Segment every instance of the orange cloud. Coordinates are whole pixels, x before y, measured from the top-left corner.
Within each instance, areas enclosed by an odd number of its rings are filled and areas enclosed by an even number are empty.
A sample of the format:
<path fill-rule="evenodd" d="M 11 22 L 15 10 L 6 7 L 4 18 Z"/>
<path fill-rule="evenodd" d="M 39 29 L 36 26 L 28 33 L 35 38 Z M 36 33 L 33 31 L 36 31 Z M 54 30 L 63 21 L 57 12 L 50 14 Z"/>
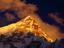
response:
<path fill-rule="evenodd" d="M 43 22 L 37 14 L 34 12 L 37 11 L 39 9 L 36 7 L 36 5 L 33 5 L 33 4 L 26 4 L 25 1 L 22 2 L 20 0 L 7 0 L 5 1 L 5 0 L 0 0 L 0 7 L 1 9 L 0 9 L 0 12 L 6 11 L 5 10 L 13 10 L 15 12 L 19 18 L 24 18 L 24 17 L 31 16 L 31 18 L 33 18 L 41 28 L 43 30 L 43 32 L 45 32 L 47 36 L 48 37 L 54 40 L 56 40 L 56 39 L 61 39 L 62 37 L 64 37 L 64 34 L 63 34 L 59 32 L 59 28 L 53 25 L 50 25 L 50 24 Z M 10 31 L 16 31 L 17 28 L 16 28 L 17 27 L 16 24 L 14 23 L 10 25 L 0 28 L 1 31 L 2 31 L 3 34 L 5 32 L 6 33 L 6 32 L 10 32 Z M 52 14 L 49 14 L 50 17 L 56 20 L 56 22 L 60 23 L 60 24 L 62 24 L 63 20 L 55 16 L 57 16 L 52 13 Z M 12 20 L 15 19 L 15 17 L 14 18 L 12 14 L 9 14 L 7 13 L 6 16 L 8 20 Z M 19 24 L 21 23 L 22 24 L 20 21 Z M 19 25 L 18 26 L 19 27 Z M 8 30 L 8 29 L 10 29 Z M 2 30 L 4 30 L 2 31 Z M 9 30 L 11 30 L 9 31 Z M 3 32 L 3 31 L 5 31 Z M 13 28 L 14 28 L 14 29 Z M 13 29 L 13 30 L 12 29 Z M 1 32 L 0 32 L 1 33 Z M 38 33 L 38 32 L 37 32 Z M 62 36 L 63 35 L 63 36 Z"/>
<path fill-rule="evenodd" d="M 64 21 L 64 19 L 58 17 L 58 13 L 54 14 L 55 13 L 49 13 L 48 16 L 52 18 L 58 23 L 62 25 L 63 25 L 64 25 L 63 23 Z"/>

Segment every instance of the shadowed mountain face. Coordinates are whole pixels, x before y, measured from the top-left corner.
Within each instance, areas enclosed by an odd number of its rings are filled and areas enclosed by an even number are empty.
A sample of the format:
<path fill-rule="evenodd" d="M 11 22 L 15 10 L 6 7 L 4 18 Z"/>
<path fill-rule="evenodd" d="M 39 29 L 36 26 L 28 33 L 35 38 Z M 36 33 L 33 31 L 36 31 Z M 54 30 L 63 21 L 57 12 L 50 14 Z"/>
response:
<path fill-rule="evenodd" d="M 57 40 L 53 43 L 48 42 L 44 37 L 36 36 L 35 36 L 31 33 L 23 34 L 23 32 L 18 32 L 16 33 L 15 31 L 15 33 L 3 35 L 0 35 L 0 48 L 5 48 L 3 47 L 8 48 L 64 48 L 64 39 L 58 40 Z M 26 16 L 30 14 L 36 16 L 34 15 L 36 10 L 37 10 L 35 6 L 30 4 L 29 5 L 27 1 L 27 4 L 26 4 L 22 2 L 20 2 L 20 0 L 15 0 L 17 1 L 11 0 L 6 0 L 8 1 L 2 0 L 0 0 L 0 1 L 4 2 L 2 3 L 0 2 L 2 5 L 2 7 L 0 4 L 0 8 L 5 8 L 3 10 L 5 11 L 0 12 L 0 27 L 8 25 L 16 22 L 20 20 L 21 18 L 18 17 L 18 16 L 22 17 L 20 16 Z M 56 26 L 60 27 L 61 31 L 64 31 L 64 27 L 61 23 L 60 25 L 58 21 L 57 23 L 58 20 L 55 20 L 58 18 L 53 17 L 53 14 L 51 17 L 47 15 L 49 14 L 46 12 L 48 8 L 47 7 L 43 7 L 42 9 L 40 10 L 44 12 L 41 12 L 41 14 L 46 14 L 46 15 L 41 17 L 44 22 L 42 22 L 47 24 L 47 25 L 50 25 L 48 24 Z M 49 28 L 51 26 L 49 26 L 48 27 L 48 29 L 46 25 L 44 27 L 44 25 L 42 26 L 43 28 L 46 27 L 45 30 L 49 30 L 48 32 L 52 31 L 51 30 L 51 28 Z M 51 38 L 54 38 L 52 34 L 50 32 L 49 36 L 50 34 Z M 6 9 L 10 9 L 8 8 L 12 7 L 10 8 L 12 9 L 12 10 L 9 10 Z M 30 2 L 33 2 L 35 0 L 32 1 L 30 0 Z M 44 10 L 43 8 L 44 8 L 46 9 Z M 14 12 L 15 11 L 11 11 L 14 10 L 16 11 Z M 11 25 L 10 29 L 12 27 Z M 54 32 L 55 31 L 51 32 L 54 33 Z M 10 7 L 10 3 L 11 5 Z M 54 27 L 53 29 L 55 29 Z M 21 0 L 22 1 L 24 0 Z M 57 37 L 57 34 L 56 35 Z"/>
<path fill-rule="evenodd" d="M 38 20 L 37 22 L 40 24 L 41 27 L 42 27 L 42 30 L 44 30 L 44 32 L 47 32 L 47 34 L 52 38 L 53 35 L 52 36 L 50 34 L 54 34 L 54 36 L 57 36 L 57 34 L 56 34 L 58 32 L 58 35 L 59 35 L 59 32 L 61 32 L 55 28 L 55 24 L 58 25 L 56 20 L 55 21 L 51 19 L 55 17 L 52 16 L 52 18 L 49 17 L 46 17 L 45 22 L 40 21 L 39 17 L 37 19 L 36 16 L 39 16 L 35 12 L 37 10 L 37 7 L 35 5 L 32 5 L 32 4 L 27 4 L 25 2 L 20 2 L 20 0 L 17 0 L 11 3 L 8 3 L 3 0 L 2 2 L 5 2 L 5 3 L 3 3 L 4 6 L 5 4 L 9 4 L 10 6 L 8 6 L 9 8 L 5 8 L 3 7 L 5 10 L 1 12 L 0 16 L 1 15 L 1 18 L 4 18 L 4 20 L 2 19 L 2 24 L 1 24 L 1 27 L 9 24 L 11 24 L 16 22 L 19 21 L 21 19 L 18 16 L 21 16 L 22 17 L 22 16 L 28 16 L 29 15 L 33 16 L 33 17 L 35 20 Z M 7 10 L 7 9 L 10 9 L 10 10 Z M 44 19 L 45 17 L 42 18 Z M 10 5 L 10 4 L 12 4 L 12 5 Z M 14 10 L 12 11 L 12 10 Z M 17 15 L 18 14 L 18 16 Z M 43 23 L 41 24 L 41 23 Z M 50 25 L 50 24 L 52 24 Z M 49 33 L 50 32 L 50 34 Z M 11 0 L 10 0 L 11 1 Z M 13 0 L 12 0 L 13 1 Z M 13 4 L 12 3 L 13 3 Z M 2 7 L 2 6 L 1 6 Z M 7 6 L 6 6 L 7 7 Z M 12 7 L 12 8 L 11 8 Z M 34 8 L 33 7 L 34 7 Z M 14 12 L 15 11 L 15 12 Z M 3 17 L 2 17 L 3 16 Z M 45 23 L 46 22 L 46 23 Z M 60 36 L 61 36 L 61 35 Z"/>
<path fill-rule="evenodd" d="M 53 43 L 47 42 L 47 41 L 44 37 L 34 36 L 34 34 L 30 32 L 29 32 L 26 34 L 25 34 L 22 32 L 15 32 L 15 33 L 3 35 L 0 35 L 0 48 L 4 48 L 2 47 L 9 48 L 64 48 L 64 41 L 63 43 L 64 39 L 60 40 L 57 40 Z"/>

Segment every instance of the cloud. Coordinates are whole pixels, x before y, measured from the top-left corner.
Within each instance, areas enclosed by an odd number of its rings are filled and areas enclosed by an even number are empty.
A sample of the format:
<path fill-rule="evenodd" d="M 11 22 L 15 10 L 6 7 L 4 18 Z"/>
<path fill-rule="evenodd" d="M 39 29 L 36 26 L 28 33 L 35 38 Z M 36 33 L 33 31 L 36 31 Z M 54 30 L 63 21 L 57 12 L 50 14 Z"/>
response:
<path fill-rule="evenodd" d="M 60 38 L 64 37 L 63 35 L 62 37 L 62 33 L 60 33 L 59 28 L 57 26 L 51 25 L 42 21 L 39 16 L 39 15 L 35 13 L 38 9 L 36 6 L 37 5 L 30 4 L 26 4 L 24 0 L 23 2 L 19 0 L 0 0 L 0 9 L 1 7 L 0 12 L 4 12 L 4 13 L 6 16 L 8 20 L 8 21 L 16 19 L 16 17 L 14 17 L 14 15 L 10 13 L 9 13 L 5 10 L 9 10 L 14 11 L 17 16 L 22 19 L 23 18 L 28 16 L 32 16 L 33 18 L 39 25 L 42 29 L 47 35 L 47 37 L 49 37 L 55 40 L 56 39 L 62 39 Z M 57 21 L 55 22 L 62 24 L 63 20 L 57 17 L 56 18 L 56 14 L 55 16 L 53 13 L 48 15 L 55 20 Z"/>
<path fill-rule="evenodd" d="M 60 18 L 59 17 L 59 13 L 53 14 L 55 13 L 50 13 L 47 15 L 56 21 L 56 22 L 62 25 L 63 25 L 64 25 L 63 23 L 64 21 L 64 19 Z"/>

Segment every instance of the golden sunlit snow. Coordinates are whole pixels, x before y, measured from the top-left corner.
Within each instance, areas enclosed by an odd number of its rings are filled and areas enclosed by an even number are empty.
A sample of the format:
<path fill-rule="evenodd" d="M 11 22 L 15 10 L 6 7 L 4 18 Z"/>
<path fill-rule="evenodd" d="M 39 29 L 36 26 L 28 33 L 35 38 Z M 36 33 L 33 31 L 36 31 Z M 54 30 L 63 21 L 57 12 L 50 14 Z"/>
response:
<path fill-rule="evenodd" d="M 6 34 L 11 33 L 16 31 L 20 31 L 25 33 L 29 32 L 33 32 L 35 35 L 36 36 L 44 36 L 48 41 L 53 42 L 55 41 L 51 39 L 53 38 L 51 38 L 47 37 L 47 35 L 41 28 L 37 23 L 35 20 L 33 20 L 31 16 L 27 16 L 26 18 L 21 20 L 22 21 L 19 21 L 16 23 L 11 24 L 7 26 L 1 27 L 0 30 L 0 34 Z"/>
<path fill-rule="evenodd" d="M 56 39 L 60 40 L 61 39 L 64 38 L 64 34 L 63 33 L 60 33 L 59 29 L 60 30 L 59 27 L 53 25 L 51 25 L 42 21 L 41 18 L 39 17 L 39 15 L 34 12 L 37 11 L 39 9 L 36 7 L 36 5 L 30 4 L 28 3 L 28 4 L 26 4 L 25 0 L 24 1 L 20 1 L 20 0 L 7 0 L 5 1 L 5 0 L 0 0 L 0 12 L 6 11 L 5 10 L 11 10 L 11 11 L 14 11 L 16 15 L 16 13 L 19 18 L 22 18 L 22 20 L 19 21 L 15 23 L 12 23 L 13 24 L 7 25 L 8 26 L 0 27 L 0 34 L 8 34 L 8 33 L 12 33 L 17 31 L 18 32 L 18 31 L 21 31 L 25 33 L 27 33 L 27 32 L 33 32 L 35 34 L 35 36 L 44 36 L 49 42 L 54 42 Z M 5 14 L 7 18 L 8 21 L 9 21 L 16 19 L 12 14 L 7 13 Z M 59 23 L 58 21 L 59 21 L 58 18 L 55 19 Z M 26 17 L 25 19 L 24 17 Z M 30 16 L 29 15 L 30 15 Z M 55 17 L 54 17 L 55 18 Z M 24 19 L 23 19 L 24 18 Z"/>

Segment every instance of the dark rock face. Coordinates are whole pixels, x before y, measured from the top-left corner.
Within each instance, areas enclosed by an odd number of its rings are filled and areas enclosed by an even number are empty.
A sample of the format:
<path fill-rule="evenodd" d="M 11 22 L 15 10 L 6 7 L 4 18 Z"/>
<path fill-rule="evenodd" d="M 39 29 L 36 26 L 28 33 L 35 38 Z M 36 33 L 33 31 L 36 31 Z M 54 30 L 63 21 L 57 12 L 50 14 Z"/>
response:
<path fill-rule="evenodd" d="M 60 40 L 57 40 L 53 43 L 48 42 L 44 37 L 34 36 L 34 34 L 30 32 L 26 34 L 25 34 L 22 32 L 15 32 L 15 33 L 3 35 L 0 35 L 0 48 L 64 48 L 64 39 Z"/>

